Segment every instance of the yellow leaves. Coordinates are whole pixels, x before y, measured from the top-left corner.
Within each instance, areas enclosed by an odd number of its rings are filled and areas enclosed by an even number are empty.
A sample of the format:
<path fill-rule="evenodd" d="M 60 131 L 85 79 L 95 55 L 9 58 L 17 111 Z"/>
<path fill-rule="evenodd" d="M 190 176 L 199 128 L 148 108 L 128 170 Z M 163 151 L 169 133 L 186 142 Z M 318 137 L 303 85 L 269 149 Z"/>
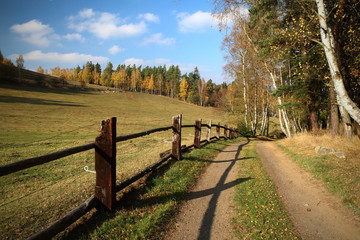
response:
<path fill-rule="evenodd" d="M 181 82 L 180 85 L 180 90 L 179 97 L 184 100 L 187 98 L 188 92 L 188 88 L 189 86 L 185 77 L 183 77 Z"/>

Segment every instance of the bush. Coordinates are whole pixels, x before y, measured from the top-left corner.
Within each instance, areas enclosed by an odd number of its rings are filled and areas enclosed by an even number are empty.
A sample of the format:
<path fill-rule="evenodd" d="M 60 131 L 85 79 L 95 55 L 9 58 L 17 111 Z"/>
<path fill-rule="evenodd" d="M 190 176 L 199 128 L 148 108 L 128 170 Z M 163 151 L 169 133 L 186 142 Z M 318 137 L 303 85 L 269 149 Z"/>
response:
<path fill-rule="evenodd" d="M 250 137 L 252 135 L 251 131 L 247 128 L 245 122 L 241 121 L 239 122 L 238 123 L 238 130 L 240 135 L 246 137 Z"/>

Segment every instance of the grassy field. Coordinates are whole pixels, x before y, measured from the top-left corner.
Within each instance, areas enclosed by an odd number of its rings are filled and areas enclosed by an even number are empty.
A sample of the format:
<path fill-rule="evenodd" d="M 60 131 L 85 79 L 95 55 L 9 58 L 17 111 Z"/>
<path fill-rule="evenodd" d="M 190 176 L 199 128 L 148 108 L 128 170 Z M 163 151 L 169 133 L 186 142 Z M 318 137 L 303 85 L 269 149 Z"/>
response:
<path fill-rule="evenodd" d="M 359 148 L 360 144 L 360 140 L 357 136 L 350 140 L 343 137 L 332 138 L 330 134 L 326 133 L 314 135 L 304 133 L 296 135 L 292 138 L 279 141 L 278 143 L 287 154 L 304 169 L 312 173 L 314 177 L 324 182 L 329 191 L 340 197 L 345 205 L 351 209 L 358 216 L 360 216 L 360 153 Z M 334 149 L 345 154 L 346 158 L 344 159 L 340 159 L 332 155 L 319 155 L 315 153 L 315 146 L 320 146 Z"/>
<path fill-rule="evenodd" d="M 227 118 L 225 114 L 217 109 L 200 107 L 169 98 L 139 93 L 105 93 L 101 91 L 82 91 L 73 89 L 42 88 L 34 86 L 27 86 L 0 84 L 0 119 L 3 123 L 0 127 L 0 165 L 92 142 L 98 134 L 101 119 L 112 117 L 117 117 L 117 136 L 170 125 L 172 116 L 183 113 L 183 124 L 194 124 L 195 119 L 201 118 L 205 121 L 211 120 L 225 124 Z M 0 189 L 2 200 L 0 204 L 1 215 L 0 219 L 1 239 L 23 238 L 32 234 L 60 217 L 83 201 L 92 194 L 96 175 L 83 171 L 84 166 L 89 166 L 89 170 L 94 170 L 94 151 L 88 151 L 5 176 L 0 178 Z M 168 131 L 117 144 L 117 182 L 159 159 L 159 153 L 171 148 L 172 131 Z M 183 130 L 183 144 L 190 144 L 193 140 L 193 129 Z"/>

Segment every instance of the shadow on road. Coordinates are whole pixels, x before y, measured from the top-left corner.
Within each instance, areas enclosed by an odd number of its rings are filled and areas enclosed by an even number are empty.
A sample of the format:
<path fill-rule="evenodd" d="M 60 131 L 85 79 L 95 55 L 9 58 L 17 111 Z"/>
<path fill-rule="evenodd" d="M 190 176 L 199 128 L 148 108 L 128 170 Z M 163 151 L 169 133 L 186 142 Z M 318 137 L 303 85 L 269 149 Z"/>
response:
<path fill-rule="evenodd" d="M 204 215 L 199 232 L 198 239 L 210 239 L 211 230 L 213 225 L 214 218 L 217 205 L 221 192 L 227 189 L 235 186 L 243 182 L 253 179 L 249 177 L 247 178 L 239 178 L 234 181 L 229 183 L 225 183 L 227 177 L 237 161 L 242 160 L 249 159 L 247 158 L 239 158 L 241 150 L 245 145 L 249 144 L 250 140 L 248 138 L 246 143 L 239 145 L 234 160 L 226 160 L 231 163 L 229 165 L 224 172 L 218 182 L 214 188 L 190 194 L 190 199 L 196 197 L 196 196 L 201 197 L 201 192 L 208 193 L 205 195 L 212 195 L 212 196 L 207 209 Z M 220 162 L 227 162 L 225 161 L 217 161 Z"/>

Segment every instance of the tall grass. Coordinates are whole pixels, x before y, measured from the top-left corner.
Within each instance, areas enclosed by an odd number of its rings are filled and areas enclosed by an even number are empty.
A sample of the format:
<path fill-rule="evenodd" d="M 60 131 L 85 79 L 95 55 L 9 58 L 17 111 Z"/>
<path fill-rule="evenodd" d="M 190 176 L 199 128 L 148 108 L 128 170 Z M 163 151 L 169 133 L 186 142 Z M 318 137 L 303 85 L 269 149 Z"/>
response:
<path fill-rule="evenodd" d="M 194 124 L 195 119 L 201 118 L 226 123 L 226 116 L 219 110 L 212 108 L 206 108 L 188 104 L 174 99 L 152 95 L 137 93 L 103 93 L 99 91 L 85 91 L 44 88 L 33 86 L 9 85 L 0 83 L 0 119 L 2 123 L 0 127 L 0 165 L 92 142 L 98 134 L 101 120 L 114 116 L 118 118 L 117 135 L 122 135 L 170 125 L 172 116 L 182 113 L 184 124 Z M 57 219 L 82 202 L 93 193 L 95 174 L 84 172 L 83 167 L 88 165 L 90 170 L 94 170 L 94 151 L 88 151 L 5 176 L 0 178 L 0 190 L 2 201 L 0 205 L 0 239 L 23 238 L 36 232 Z M 167 131 L 117 144 L 117 182 L 159 159 L 159 153 L 170 148 L 172 136 L 171 131 Z M 190 129 L 183 132 L 184 144 L 191 142 L 193 138 L 193 133 Z"/>

